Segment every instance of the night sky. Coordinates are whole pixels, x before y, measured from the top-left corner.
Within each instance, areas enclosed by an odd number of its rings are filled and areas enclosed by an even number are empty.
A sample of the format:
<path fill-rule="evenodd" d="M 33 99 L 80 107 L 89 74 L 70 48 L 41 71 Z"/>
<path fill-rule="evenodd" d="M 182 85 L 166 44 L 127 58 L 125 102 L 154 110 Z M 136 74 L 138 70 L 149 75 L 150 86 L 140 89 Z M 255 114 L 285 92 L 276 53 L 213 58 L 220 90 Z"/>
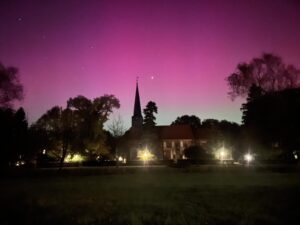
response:
<path fill-rule="evenodd" d="M 185 114 L 194 114 L 203 119 L 208 118 L 225 119 L 237 122 L 241 121 L 240 105 L 245 100 L 239 99 L 233 102 L 227 95 L 228 88 L 224 78 L 234 71 L 237 64 L 259 56 L 265 51 L 280 55 L 286 63 L 291 63 L 300 69 L 300 1 L 273 0 L 237 1 L 141 0 L 137 1 L 125 0 L 90 1 L 82 0 L 57 1 L 1 0 L 0 5 L 0 61 L 6 66 L 14 66 L 19 68 L 20 76 L 25 89 L 25 98 L 21 105 L 26 109 L 30 122 L 33 122 L 54 105 L 65 106 L 67 99 L 80 94 L 92 98 L 106 94 L 113 94 L 120 99 L 121 107 L 116 113 L 121 115 L 128 128 L 133 110 L 136 76 L 140 77 L 139 81 L 142 109 L 149 100 L 156 101 L 158 108 L 157 123 L 161 125 L 170 123 L 178 116 Z"/>

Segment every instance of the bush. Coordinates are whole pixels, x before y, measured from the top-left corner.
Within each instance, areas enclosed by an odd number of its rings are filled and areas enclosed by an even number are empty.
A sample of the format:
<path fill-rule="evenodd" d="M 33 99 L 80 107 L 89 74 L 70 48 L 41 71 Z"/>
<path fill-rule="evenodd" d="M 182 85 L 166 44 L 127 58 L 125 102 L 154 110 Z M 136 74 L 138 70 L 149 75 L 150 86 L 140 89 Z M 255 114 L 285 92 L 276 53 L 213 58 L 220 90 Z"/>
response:
<path fill-rule="evenodd" d="M 191 146 L 185 149 L 184 152 L 185 155 L 188 159 L 193 160 L 208 160 L 212 159 L 211 155 L 207 153 L 205 149 L 202 148 L 204 147 L 197 145 L 193 146 Z"/>

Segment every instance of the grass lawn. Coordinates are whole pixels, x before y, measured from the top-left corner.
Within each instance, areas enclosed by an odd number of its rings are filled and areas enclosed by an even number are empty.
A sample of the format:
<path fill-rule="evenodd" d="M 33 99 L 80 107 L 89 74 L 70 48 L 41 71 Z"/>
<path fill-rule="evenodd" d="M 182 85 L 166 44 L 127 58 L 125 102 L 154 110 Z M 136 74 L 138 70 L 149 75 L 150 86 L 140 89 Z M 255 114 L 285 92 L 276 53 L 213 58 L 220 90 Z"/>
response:
<path fill-rule="evenodd" d="M 253 168 L 211 168 L 203 166 L 198 168 L 179 169 L 171 168 L 118 168 L 68 169 L 59 174 L 54 171 L 41 170 L 33 172 L 29 175 L 2 178 L 0 185 L 0 209 L 1 215 L 0 224 L 51 224 L 55 225 L 64 224 L 130 224 L 134 225 L 143 224 L 153 225 L 158 224 L 168 224 L 172 225 L 181 224 L 231 224 L 257 224 L 261 225 L 270 224 L 300 225 L 300 175 L 299 170 L 283 171 L 260 170 Z"/>

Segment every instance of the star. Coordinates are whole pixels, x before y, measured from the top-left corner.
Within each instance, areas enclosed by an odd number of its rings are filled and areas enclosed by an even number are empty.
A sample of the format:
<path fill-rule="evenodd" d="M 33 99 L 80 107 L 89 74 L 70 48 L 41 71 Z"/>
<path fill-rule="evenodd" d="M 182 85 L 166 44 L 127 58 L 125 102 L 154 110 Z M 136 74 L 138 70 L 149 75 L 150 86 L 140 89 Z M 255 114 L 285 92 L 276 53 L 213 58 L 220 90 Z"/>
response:
<path fill-rule="evenodd" d="M 153 80 L 154 78 L 154 76 L 151 76 L 150 79 Z"/>

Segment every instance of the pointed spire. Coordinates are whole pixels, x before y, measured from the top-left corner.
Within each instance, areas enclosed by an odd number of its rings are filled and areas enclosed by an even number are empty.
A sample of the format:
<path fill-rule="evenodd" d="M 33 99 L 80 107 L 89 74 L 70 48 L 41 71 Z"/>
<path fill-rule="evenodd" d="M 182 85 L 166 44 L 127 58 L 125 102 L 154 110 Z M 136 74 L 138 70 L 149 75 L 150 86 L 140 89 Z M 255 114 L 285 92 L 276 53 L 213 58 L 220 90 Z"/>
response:
<path fill-rule="evenodd" d="M 138 82 L 138 78 L 137 76 L 136 85 L 135 99 L 134 106 L 134 110 L 132 118 L 132 126 L 134 127 L 138 127 L 142 126 L 143 120 L 142 114 L 141 112 L 141 108 L 139 92 Z"/>
<path fill-rule="evenodd" d="M 134 116 L 140 116 L 142 115 L 141 112 L 140 98 L 139 93 L 138 82 L 137 80 L 136 87 L 135 99 L 134 108 Z"/>

